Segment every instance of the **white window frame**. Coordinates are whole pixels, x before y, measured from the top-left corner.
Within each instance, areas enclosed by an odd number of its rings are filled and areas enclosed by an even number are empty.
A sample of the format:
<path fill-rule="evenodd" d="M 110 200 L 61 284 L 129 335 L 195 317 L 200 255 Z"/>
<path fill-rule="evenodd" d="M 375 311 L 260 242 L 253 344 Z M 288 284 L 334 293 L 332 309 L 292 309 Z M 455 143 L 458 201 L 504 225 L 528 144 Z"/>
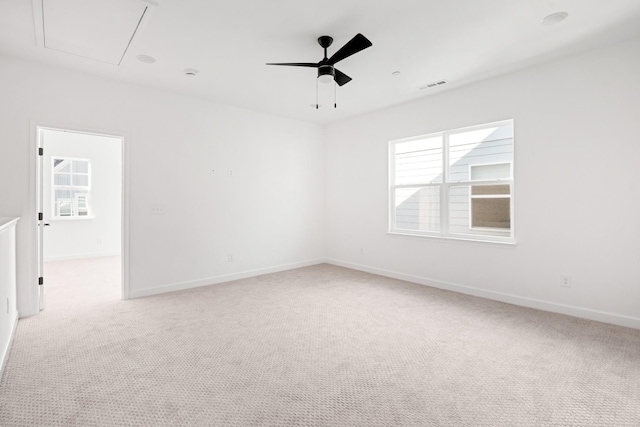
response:
<path fill-rule="evenodd" d="M 514 203 L 515 197 L 514 178 L 515 132 L 514 119 L 500 121 L 472 126 L 389 141 L 389 172 L 388 203 L 388 234 L 476 241 L 515 244 L 515 218 Z M 514 130 L 514 135 L 512 139 L 512 155 L 510 161 L 502 161 L 486 164 L 510 164 L 511 170 L 510 178 L 504 179 L 471 180 L 470 170 L 468 180 L 460 181 L 449 181 L 450 157 L 449 135 L 458 133 L 494 127 L 504 126 L 510 124 Z M 442 161 L 442 181 L 438 183 L 424 183 L 405 185 L 396 185 L 394 181 L 395 177 L 395 144 L 434 137 L 441 137 L 443 146 Z M 440 232 L 402 229 L 395 227 L 396 221 L 395 194 L 397 189 L 409 187 L 440 187 Z M 471 227 L 472 219 L 471 186 L 476 185 L 506 185 L 510 185 L 510 229 L 503 229 L 486 227 Z M 465 233 L 456 233 L 450 232 L 449 215 L 449 196 L 451 188 L 457 186 L 469 186 L 469 231 Z"/>
<path fill-rule="evenodd" d="M 86 158 L 79 158 L 63 156 L 51 156 L 51 216 L 52 220 L 62 220 L 67 221 L 92 219 L 91 198 L 92 170 L 91 172 L 91 160 Z M 87 162 L 87 178 L 88 186 L 81 186 L 73 185 L 73 179 L 74 171 L 70 172 L 70 185 L 55 185 L 55 178 L 56 172 L 55 165 L 55 160 L 60 159 L 67 161 L 80 161 Z M 78 194 L 74 195 L 74 200 L 70 201 L 73 215 L 65 216 L 58 215 L 58 210 L 56 204 L 56 190 L 85 190 L 86 197 L 85 201 L 87 215 L 77 215 L 73 207 L 78 205 Z"/>

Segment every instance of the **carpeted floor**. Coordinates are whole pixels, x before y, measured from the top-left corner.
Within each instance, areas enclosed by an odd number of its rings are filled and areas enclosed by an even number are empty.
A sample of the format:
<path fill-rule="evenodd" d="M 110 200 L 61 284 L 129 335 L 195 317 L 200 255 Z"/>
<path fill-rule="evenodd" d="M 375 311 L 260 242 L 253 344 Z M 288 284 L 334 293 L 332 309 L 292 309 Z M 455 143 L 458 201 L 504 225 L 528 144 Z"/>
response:
<path fill-rule="evenodd" d="M 118 289 L 98 298 L 107 279 L 101 276 L 49 292 L 48 308 L 41 315 L 21 320 L 0 387 L 0 426 L 487 426 L 640 426 L 640 331 L 557 315 L 475 298 L 328 265 L 321 265 L 190 290 L 129 301 L 118 301 Z"/>

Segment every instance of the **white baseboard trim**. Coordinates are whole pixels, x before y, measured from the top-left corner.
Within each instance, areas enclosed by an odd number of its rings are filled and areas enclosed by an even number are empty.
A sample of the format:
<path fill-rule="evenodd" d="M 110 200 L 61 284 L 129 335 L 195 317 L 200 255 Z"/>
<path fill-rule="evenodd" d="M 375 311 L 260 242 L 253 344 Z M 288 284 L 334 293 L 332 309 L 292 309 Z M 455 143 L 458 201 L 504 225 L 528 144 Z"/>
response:
<path fill-rule="evenodd" d="M 325 259 L 313 259 L 299 262 L 251 270 L 190 281 L 176 283 L 155 287 L 129 291 L 129 297 L 130 299 L 143 297 L 183 290 L 238 280 L 262 275 L 325 263 Z"/>
<path fill-rule="evenodd" d="M 396 279 L 474 296 L 535 309 L 577 317 L 631 328 L 640 329 L 640 318 L 622 315 L 542 300 L 482 289 L 474 287 L 432 279 L 364 265 L 327 258 L 326 263 Z"/>
<path fill-rule="evenodd" d="M 0 360 L 0 378 L 1 380 L 4 370 L 14 338 L 19 318 L 19 313 L 16 311 L 15 317 L 13 321 L 13 325 L 12 326 L 10 335 L 5 347 L 3 350 L 2 356 Z"/>
<path fill-rule="evenodd" d="M 119 256 L 122 254 L 118 251 L 114 252 L 105 252 L 87 253 L 66 255 L 47 257 L 44 258 L 44 262 L 48 262 L 70 260 L 76 259 L 93 258 L 115 256 Z"/>

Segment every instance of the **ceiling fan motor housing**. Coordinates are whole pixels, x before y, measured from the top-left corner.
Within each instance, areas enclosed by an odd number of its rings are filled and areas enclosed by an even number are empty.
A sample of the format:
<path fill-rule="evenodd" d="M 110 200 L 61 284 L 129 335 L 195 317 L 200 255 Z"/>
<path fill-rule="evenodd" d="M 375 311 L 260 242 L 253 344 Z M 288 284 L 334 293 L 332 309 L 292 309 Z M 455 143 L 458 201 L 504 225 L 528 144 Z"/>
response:
<path fill-rule="evenodd" d="M 322 65 L 318 67 L 318 79 L 322 82 L 326 81 L 329 82 L 333 81 L 333 80 L 335 76 L 335 69 L 333 66 L 329 65 Z"/>

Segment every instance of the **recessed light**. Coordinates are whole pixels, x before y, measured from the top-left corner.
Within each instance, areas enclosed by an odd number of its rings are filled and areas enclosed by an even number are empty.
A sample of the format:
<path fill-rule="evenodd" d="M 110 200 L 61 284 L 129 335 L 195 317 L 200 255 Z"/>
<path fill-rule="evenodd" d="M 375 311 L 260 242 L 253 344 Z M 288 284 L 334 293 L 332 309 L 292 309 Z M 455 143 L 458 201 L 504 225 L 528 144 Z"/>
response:
<path fill-rule="evenodd" d="M 568 17 L 568 13 L 566 12 L 557 12 L 544 17 L 541 21 L 543 25 L 548 25 L 548 26 L 557 24 L 563 21 Z"/>
<path fill-rule="evenodd" d="M 402 73 L 399 71 L 395 71 L 391 73 L 393 74 L 391 75 L 396 76 L 398 76 Z"/>
<path fill-rule="evenodd" d="M 199 71 L 197 69 L 193 69 L 189 68 L 184 70 L 185 71 L 185 75 L 189 76 L 193 76 L 192 77 L 197 75 Z"/>
<path fill-rule="evenodd" d="M 141 54 L 136 56 L 136 59 L 144 63 L 151 64 L 156 62 L 156 59 L 150 56 Z"/>

